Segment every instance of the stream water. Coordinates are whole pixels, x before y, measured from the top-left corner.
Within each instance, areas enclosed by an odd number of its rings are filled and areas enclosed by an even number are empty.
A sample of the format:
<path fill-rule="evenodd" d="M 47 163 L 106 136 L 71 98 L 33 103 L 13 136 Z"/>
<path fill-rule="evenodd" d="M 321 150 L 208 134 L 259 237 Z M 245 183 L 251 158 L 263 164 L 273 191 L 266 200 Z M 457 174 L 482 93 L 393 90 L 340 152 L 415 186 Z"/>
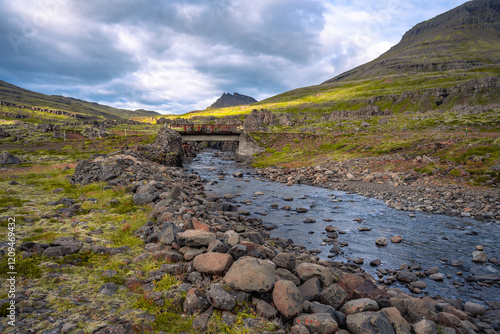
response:
<path fill-rule="evenodd" d="M 196 172 L 204 179 L 210 182 L 205 187 L 210 194 L 217 195 L 232 194 L 240 208 L 250 212 L 250 216 L 261 218 L 266 225 L 272 225 L 277 228 L 271 231 L 271 236 L 289 239 L 308 248 L 321 250 L 318 256 L 323 259 L 328 259 L 332 245 L 321 245 L 326 237 L 325 228 L 329 225 L 337 227 L 341 232 L 337 241 L 348 244 L 340 249 L 344 252 L 330 260 L 346 262 L 350 259 L 364 258 L 364 263 L 360 266 L 376 278 L 376 268 L 370 266 L 370 261 L 379 259 L 383 262 L 378 268 L 397 270 L 402 263 L 413 264 L 420 264 L 424 271 L 436 266 L 445 277 L 444 282 L 436 282 L 428 278 L 421 279 L 428 285 L 424 292 L 432 296 L 440 294 L 444 297 L 481 302 L 500 299 L 499 281 L 491 287 L 465 282 L 465 278 L 471 276 L 492 275 L 497 277 L 500 273 L 500 268 L 492 263 L 477 264 L 472 262 L 472 253 L 477 245 L 482 245 L 489 258 L 500 256 L 500 226 L 493 222 L 482 222 L 470 218 L 431 214 L 420 212 L 409 213 L 388 207 L 383 201 L 338 191 L 334 191 L 305 185 L 286 186 L 280 183 L 260 179 L 249 169 L 242 168 L 233 160 L 222 159 L 218 151 L 203 151 L 184 168 Z M 398 234 L 405 239 L 397 245 L 390 242 L 384 247 L 376 247 L 375 240 L 381 236 L 389 239 Z M 298 213 L 294 210 L 299 207 L 308 209 L 307 213 Z M 456 267 L 450 266 L 455 261 L 462 261 L 464 266 Z M 238 179 L 232 175 L 236 172 L 243 172 L 244 176 Z M 369 227 L 370 231 L 359 232 L 359 227 Z M 251 199 L 251 205 L 239 203 L 246 199 Z M 280 209 L 289 204 L 293 210 L 288 211 Z M 404 285 L 396 283 L 391 286 L 405 289 Z M 303 223 L 307 219 L 314 219 L 316 223 Z M 293 201 L 285 201 L 284 198 L 293 198 Z M 463 286 L 453 285 L 454 280 Z M 463 276 L 457 276 L 458 271 L 463 272 Z M 258 191 L 263 195 L 255 195 Z"/>

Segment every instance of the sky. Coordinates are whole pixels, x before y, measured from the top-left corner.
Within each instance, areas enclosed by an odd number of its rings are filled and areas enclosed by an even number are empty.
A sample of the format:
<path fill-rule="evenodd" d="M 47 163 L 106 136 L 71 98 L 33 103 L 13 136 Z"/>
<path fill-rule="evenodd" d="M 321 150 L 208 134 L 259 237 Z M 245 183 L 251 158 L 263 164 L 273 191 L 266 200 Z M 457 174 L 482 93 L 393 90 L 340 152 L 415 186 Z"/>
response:
<path fill-rule="evenodd" d="M 46 94 L 68 96 L 125 109 L 141 109 L 154 110 L 164 114 L 179 114 L 206 108 L 225 92 L 237 92 L 261 100 L 292 89 L 319 84 L 357 66 L 374 59 L 399 42 L 403 34 L 416 24 L 461 5 L 465 0 L 207 0 L 0 0 L 0 79 L 23 88 Z"/>

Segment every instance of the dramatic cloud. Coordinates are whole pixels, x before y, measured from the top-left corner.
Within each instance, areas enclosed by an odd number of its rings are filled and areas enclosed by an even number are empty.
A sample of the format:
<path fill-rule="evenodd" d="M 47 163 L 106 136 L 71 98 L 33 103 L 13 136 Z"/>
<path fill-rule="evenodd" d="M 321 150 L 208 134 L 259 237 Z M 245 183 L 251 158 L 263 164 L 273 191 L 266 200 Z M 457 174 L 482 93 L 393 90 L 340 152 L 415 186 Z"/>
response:
<path fill-rule="evenodd" d="M 11 1 L 1 0 L 0 14 L 3 18 L 0 23 L 0 79 L 22 87 L 49 94 L 59 94 L 129 109 L 143 108 L 168 113 L 182 113 L 205 108 L 224 92 L 236 92 L 262 99 L 291 89 L 320 83 L 378 56 L 398 42 L 403 34 L 415 24 L 462 4 L 464 0 L 419 0 L 412 3 L 400 0 L 383 0 L 374 2 L 367 0 L 194 0 L 145 1 L 129 0 L 45 0 Z"/>

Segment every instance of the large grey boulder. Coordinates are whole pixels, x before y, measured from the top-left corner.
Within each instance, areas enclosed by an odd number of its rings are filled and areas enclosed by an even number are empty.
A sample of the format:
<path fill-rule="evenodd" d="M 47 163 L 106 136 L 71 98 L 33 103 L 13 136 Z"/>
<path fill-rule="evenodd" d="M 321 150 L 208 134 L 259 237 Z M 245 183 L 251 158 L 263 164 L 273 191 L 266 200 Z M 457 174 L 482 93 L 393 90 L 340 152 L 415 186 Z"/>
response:
<path fill-rule="evenodd" d="M 216 234 L 202 230 L 188 230 L 177 234 L 177 240 L 181 246 L 197 247 L 205 247 L 209 246 L 212 242 L 216 240 Z"/>
<path fill-rule="evenodd" d="M 251 257 L 243 257 L 234 263 L 226 274 L 224 278 L 225 283 L 235 290 L 240 290 L 246 292 L 268 292 L 273 288 L 276 280 L 275 269 L 274 264 L 269 261 L 262 260 Z"/>
<path fill-rule="evenodd" d="M 183 157 L 182 139 L 181 135 L 176 131 L 175 131 L 165 127 L 159 130 L 155 142 L 152 144 L 144 145 L 137 147 L 137 150 L 140 155 L 146 159 L 167 166 L 182 166 L 182 155 Z"/>
<path fill-rule="evenodd" d="M 358 313 L 348 316 L 346 321 L 349 332 L 353 334 L 377 334 L 381 333 L 388 334 L 395 334 L 394 328 L 390 323 L 385 314 L 378 312 L 365 312 L 361 313 Z"/>
<path fill-rule="evenodd" d="M 216 309 L 220 309 L 229 311 L 233 309 L 236 304 L 235 298 L 232 296 L 222 288 L 221 284 L 212 284 L 207 292 L 207 296 L 209 301 Z"/>

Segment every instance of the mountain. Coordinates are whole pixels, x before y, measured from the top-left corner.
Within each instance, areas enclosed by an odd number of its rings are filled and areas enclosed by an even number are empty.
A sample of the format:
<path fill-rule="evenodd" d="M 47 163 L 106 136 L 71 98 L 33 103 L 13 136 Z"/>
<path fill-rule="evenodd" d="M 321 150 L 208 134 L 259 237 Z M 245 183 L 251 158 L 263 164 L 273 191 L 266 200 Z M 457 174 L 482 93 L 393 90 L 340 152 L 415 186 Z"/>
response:
<path fill-rule="evenodd" d="M 82 119 L 102 118 L 107 119 L 128 119 L 132 117 L 149 116 L 149 117 L 161 115 L 155 111 L 139 110 L 134 111 L 123 109 L 119 109 L 103 105 L 93 102 L 89 102 L 73 98 L 55 95 L 47 95 L 27 90 L 0 80 L 0 103 L 6 106 L 12 106 L 21 107 L 33 110 L 39 110 L 53 113 L 74 115 Z"/>
<path fill-rule="evenodd" d="M 458 69 L 472 69 L 500 63 L 500 0 L 477 0 L 468 2 L 456 8 L 429 20 L 416 25 L 405 34 L 400 42 L 375 60 L 351 70 L 325 82 L 327 83 L 385 76 L 389 74 L 410 73 L 415 72 L 419 73 L 451 70 Z"/>
<path fill-rule="evenodd" d="M 349 110 L 356 110 L 373 104 L 383 110 L 387 109 L 396 114 L 408 111 L 449 110 L 458 105 L 482 105 L 500 103 L 500 0 L 473 0 L 424 22 L 418 24 L 406 32 L 399 43 L 376 59 L 339 75 L 318 85 L 295 89 L 261 101 L 258 105 L 273 110 L 276 103 L 280 103 L 280 112 L 325 112 Z"/>
<path fill-rule="evenodd" d="M 235 92 L 234 95 L 233 95 L 229 93 L 223 93 L 221 97 L 208 108 L 210 108 L 214 109 L 215 108 L 219 108 L 230 107 L 234 106 L 250 104 L 258 102 L 257 100 L 252 97 L 240 94 L 239 94 Z"/>

